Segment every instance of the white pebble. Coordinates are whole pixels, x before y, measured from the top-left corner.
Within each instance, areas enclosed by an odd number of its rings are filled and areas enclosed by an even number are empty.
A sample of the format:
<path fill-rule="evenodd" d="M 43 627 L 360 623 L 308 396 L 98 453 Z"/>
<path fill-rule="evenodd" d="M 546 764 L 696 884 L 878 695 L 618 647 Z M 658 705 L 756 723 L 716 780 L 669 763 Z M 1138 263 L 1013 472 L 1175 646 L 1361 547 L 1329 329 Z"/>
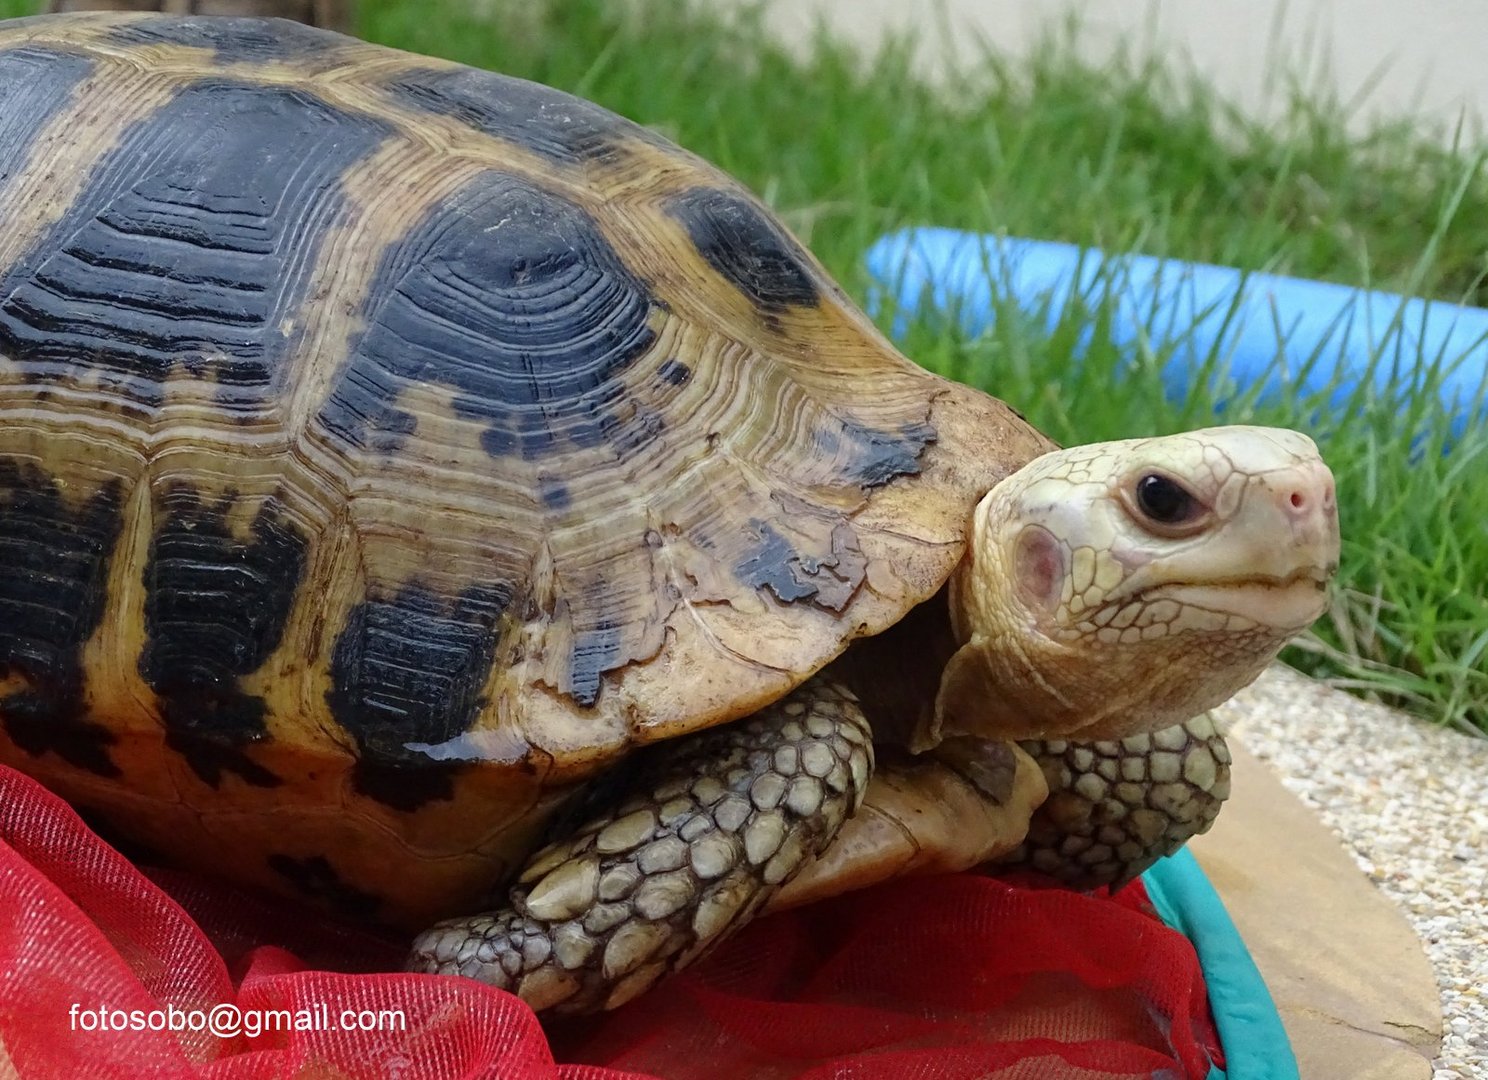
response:
<path fill-rule="evenodd" d="M 1221 723 L 1281 775 L 1284 785 L 1305 801 L 1340 838 L 1365 873 L 1398 905 L 1423 941 L 1441 992 L 1445 1029 L 1441 1054 L 1434 1062 L 1434 1080 L 1488 1078 L 1488 932 L 1488 914 L 1482 901 L 1488 878 L 1488 740 L 1433 726 L 1385 707 L 1336 692 L 1278 665 L 1216 713 Z"/>

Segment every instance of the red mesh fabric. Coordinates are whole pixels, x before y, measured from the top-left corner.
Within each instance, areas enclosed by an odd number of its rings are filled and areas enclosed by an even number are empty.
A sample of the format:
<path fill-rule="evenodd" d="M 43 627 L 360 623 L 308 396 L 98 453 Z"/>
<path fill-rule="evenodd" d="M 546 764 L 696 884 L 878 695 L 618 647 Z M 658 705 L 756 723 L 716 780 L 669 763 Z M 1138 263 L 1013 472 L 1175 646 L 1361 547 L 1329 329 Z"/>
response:
<path fill-rule="evenodd" d="M 23 775 L 0 768 L 0 901 L 8 915 L 0 929 L 0 1051 L 23 1077 L 255 1078 L 288 1076 L 438 1078 L 797 1077 L 888 1078 L 1203 1077 L 1217 1051 L 1198 964 L 1189 942 L 1154 919 L 1138 887 L 1107 900 L 1017 887 L 971 875 L 899 883 L 755 923 L 703 964 L 613 1015 L 551 1028 L 551 1044 L 528 1009 L 512 996 L 465 980 L 387 973 L 400 961 L 398 944 L 338 927 L 300 910 L 174 874 L 141 872 L 90 832 L 67 806 Z M 315 1029 L 228 1034 L 148 1028 L 191 1026 L 192 1015 L 239 1008 L 244 1026 L 290 1022 Z M 375 1017 L 379 1010 L 395 1010 L 403 1023 Z M 101 1008 L 111 1029 L 98 1031 Z M 289 1010 L 272 1019 L 259 1010 Z"/>

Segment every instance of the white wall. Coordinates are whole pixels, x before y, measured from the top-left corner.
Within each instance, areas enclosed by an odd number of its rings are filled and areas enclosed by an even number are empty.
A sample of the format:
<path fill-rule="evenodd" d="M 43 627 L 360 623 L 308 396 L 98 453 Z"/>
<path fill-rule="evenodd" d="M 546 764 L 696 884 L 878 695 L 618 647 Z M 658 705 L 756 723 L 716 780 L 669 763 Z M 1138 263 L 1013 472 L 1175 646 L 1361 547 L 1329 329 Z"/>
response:
<path fill-rule="evenodd" d="M 1272 83 L 1279 68 L 1306 73 L 1308 86 L 1323 86 L 1346 101 L 1361 100 L 1359 117 L 1413 115 L 1448 131 L 1466 114 L 1473 132 L 1482 132 L 1481 119 L 1488 116 L 1488 0 L 1086 0 L 775 0 L 769 21 L 785 37 L 798 38 L 810 27 L 818 11 L 837 32 L 869 44 L 887 27 L 917 25 L 934 40 L 925 55 L 928 64 L 945 55 L 945 39 L 935 34 L 937 11 L 942 11 L 955 31 L 950 51 L 964 50 L 974 34 L 981 34 L 999 50 L 1015 53 L 1035 40 L 1042 29 L 1074 9 L 1084 26 L 1083 47 L 1096 57 L 1123 36 L 1153 42 L 1163 54 L 1186 59 L 1228 98 L 1261 117 L 1276 99 Z M 737 0 L 712 0 L 724 6 Z"/>

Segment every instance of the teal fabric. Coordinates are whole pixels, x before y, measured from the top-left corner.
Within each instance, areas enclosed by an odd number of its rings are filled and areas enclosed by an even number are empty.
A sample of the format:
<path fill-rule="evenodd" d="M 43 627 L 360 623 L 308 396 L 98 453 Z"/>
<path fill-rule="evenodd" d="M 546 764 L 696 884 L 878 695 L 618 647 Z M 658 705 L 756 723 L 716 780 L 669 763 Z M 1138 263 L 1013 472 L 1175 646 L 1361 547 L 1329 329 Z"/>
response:
<path fill-rule="evenodd" d="M 1205 976 L 1211 1007 L 1226 1058 L 1226 1070 L 1214 1069 L 1207 1080 L 1299 1080 L 1299 1069 L 1276 1006 L 1251 956 L 1219 898 L 1192 855 L 1185 848 L 1173 856 L 1161 860 L 1143 875 L 1143 883 L 1162 920 L 1185 935 L 1194 945 Z"/>

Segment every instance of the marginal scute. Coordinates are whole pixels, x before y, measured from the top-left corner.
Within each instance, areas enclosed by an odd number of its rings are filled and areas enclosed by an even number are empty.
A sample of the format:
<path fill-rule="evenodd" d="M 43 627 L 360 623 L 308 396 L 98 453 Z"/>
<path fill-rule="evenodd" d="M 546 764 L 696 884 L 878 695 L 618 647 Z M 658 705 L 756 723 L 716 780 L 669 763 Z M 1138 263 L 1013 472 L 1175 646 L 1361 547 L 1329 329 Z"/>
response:
<path fill-rule="evenodd" d="M 106 598 L 106 576 L 122 523 L 122 497 L 119 482 L 109 481 L 82 500 L 67 499 L 59 482 L 31 463 L 0 457 L 0 603 L 0 685 L 13 687 L 0 692 L 0 719 L 10 740 L 33 757 L 51 752 L 73 765 L 107 778 L 120 774 L 108 750 L 116 739 L 106 726 L 86 717 L 82 650 L 103 617 Z"/>
<path fill-rule="evenodd" d="M 267 860 L 269 868 L 304 897 L 325 903 L 340 913 L 354 917 L 369 918 L 375 915 L 380 903 L 378 896 L 349 885 L 341 877 L 330 860 L 324 855 L 296 857 L 282 853 L 271 853 Z"/>
<path fill-rule="evenodd" d="M 501 585 L 472 586 L 456 598 L 446 598 L 415 582 L 386 599 L 368 599 L 354 609 L 337 641 L 331 665 L 332 688 L 326 696 L 334 718 L 355 741 L 362 760 L 372 768 L 358 777 L 377 776 L 376 768 L 410 767 L 410 777 L 449 778 L 430 754 L 471 728 L 479 712 L 482 689 L 495 653 L 498 621 L 512 600 L 512 589 Z M 363 787 L 364 792 L 405 810 L 412 798 L 399 800 L 391 783 L 385 787 Z M 437 783 L 407 794 L 423 799 L 449 796 L 450 786 Z"/>
<path fill-rule="evenodd" d="M 307 539 L 275 500 L 264 500 L 253 514 L 245 537 L 236 536 L 228 518 L 235 508 L 231 495 L 210 502 L 188 486 L 178 483 L 160 495 L 154 517 L 159 523 L 144 570 L 146 639 L 139 661 L 139 672 L 158 697 L 169 745 L 183 755 L 202 781 L 217 787 L 225 770 L 256 786 L 274 787 L 280 779 L 246 753 L 246 747 L 266 737 L 265 702 L 241 689 L 237 680 L 260 669 L 277 647 L 287 626 L 304 570 Z"/>

